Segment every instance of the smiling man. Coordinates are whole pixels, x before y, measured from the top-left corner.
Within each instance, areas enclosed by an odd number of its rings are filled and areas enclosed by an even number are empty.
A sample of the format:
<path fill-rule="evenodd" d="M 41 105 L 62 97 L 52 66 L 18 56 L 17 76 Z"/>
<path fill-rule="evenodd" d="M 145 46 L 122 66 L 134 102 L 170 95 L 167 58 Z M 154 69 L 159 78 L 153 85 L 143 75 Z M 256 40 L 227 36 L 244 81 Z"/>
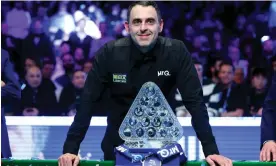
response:
<path fill-rule="evenodd" d="M 64 154 L 59 158 L 59 165 L 63 166 L 78 165 L 79 159 L 77 156 L 80 145 L 84 138 L 90 123 L 91 118 L 95 111 L 95 105 L 99 102 L 103 92 L 107 88 L 110 90 L 109 111 L 107 119 L 108 123 L 105 135 L 103 139 L 101 147 L 104 153 L 104 160 L 115 160 L 114 148 L 119 145 L 123 144 L 118 132 L 120 126 L 130 107 L 143 84 L 149 81 L 155 82 L 159 86 L 166 98 L 175 86 L 179 89 L 185 106 L 189 110 L 192 117 L 192 123 L 198 137 L 202 143 L 203 149 L 207 162 L 214 166 L 216 163 L 227 166 L 232 165 L 231 160 L 220 155 L 209 122 L 208 114 L 203 99 L 201 84 L 198 77 L 190 55 L 183 42 L 177 40 L 161 37 L 159 35 L 163 28 L 163 23 L 160 12 L 156 3 L 149 1 L 143 1 L 139 2 L 135 2 L 128 8 L 128 20 L 124 26 L 131 36 L 104 44 L 96 54 L 93 64 L 93 68 L 88 74 L 82 96 L 80 105 L 73 122 L 68 132 L 63 151 Z"/>

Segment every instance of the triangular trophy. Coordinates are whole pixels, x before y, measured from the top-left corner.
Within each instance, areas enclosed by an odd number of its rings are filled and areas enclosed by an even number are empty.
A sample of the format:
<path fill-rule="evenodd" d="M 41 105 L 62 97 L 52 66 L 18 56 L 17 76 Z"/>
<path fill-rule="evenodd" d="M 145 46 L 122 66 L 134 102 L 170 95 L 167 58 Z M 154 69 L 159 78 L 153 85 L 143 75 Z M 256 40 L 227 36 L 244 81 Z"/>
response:
<path fill-rule="evenodd" d="M 143 85 L 130 108 L 120 127 L 119 132 L 120 137 L 125 141 L 125 145 L 131 148 L 160 148 L 167 144 L 174 143 L 181 139 L 183 135 L 183 129 L 180 124 L 178 120 L 158 86 L 152 82 L 148 82 Z"/>

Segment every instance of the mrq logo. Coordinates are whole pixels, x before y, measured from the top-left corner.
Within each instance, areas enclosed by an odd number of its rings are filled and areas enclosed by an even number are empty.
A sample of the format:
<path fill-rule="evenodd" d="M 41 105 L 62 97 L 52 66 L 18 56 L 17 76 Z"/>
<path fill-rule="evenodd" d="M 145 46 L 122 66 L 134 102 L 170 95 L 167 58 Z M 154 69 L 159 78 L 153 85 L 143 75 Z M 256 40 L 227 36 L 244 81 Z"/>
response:
<path fill-rule="evenodd" d="M 165 158 L 171 156 L 172 156 L 176 154 L 180 153 L 180 152 L 177 146 L 174 146 L 174 147 L 167 149 L 163 149 L 158 151 L 157 154 L 161 155 L 161 157 Z"/>

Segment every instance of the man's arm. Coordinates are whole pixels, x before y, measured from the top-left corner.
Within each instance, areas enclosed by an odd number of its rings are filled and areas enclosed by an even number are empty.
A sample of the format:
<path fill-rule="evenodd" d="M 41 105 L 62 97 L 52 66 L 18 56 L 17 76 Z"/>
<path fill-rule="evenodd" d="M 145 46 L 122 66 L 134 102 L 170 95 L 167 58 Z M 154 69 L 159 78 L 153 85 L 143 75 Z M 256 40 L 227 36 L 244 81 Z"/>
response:
<path fill-rule="evenodd" d="M 95 59 L 93 63 L 93 68 L 88 74 L 83 91 L 81 98 L 79 109 L 78 109 L 74 118 L 74 121 L 71 126 L 68 132 L 67 137 L 63 149 L 63 153 L 69 153 L 77 155 L 79 150 L 80 145 L 85 136 L 85 135 L 90 124 L 91 119 L 92 115 L 95 110 L 93 110 L 93 105 L 98 102 L 105 88 L 108 81 L 106 68 L 107 64 L 107 49 L 105 44 L 96 54 Z"/>
<path fill-rule="evenodd" d="M 4 83 L 4 86 L 1 86 L 1 96 L 2 104 L 4 105 L 16 100 L 20 100 L 21 96 L 21 94 L 20 85 L 15 76 L 15 71 L 14 73 L 12 65 L 9 59 L 9 53 L 3 50 L 1 51 L 2 55 L 1 54 L 2 58 L 1 58 L 4 62 L 1 63 L 5 66 L 2 66 L 3 71 L 0 72 L 2 72 L 1 81 L 5 82 Z"/>
<path fill-rule="evenodd" d="M 190 55 L 183 42 L 181 42 L 179 56 L 179 67 L 180 71 L 177 77 L 177 86 L 181 94 L 183 101 L 183 103 L 192 116 L 192 124 L 198 137 L 202 144 L 204 153 L 206 157 L 213 154 L 219 154 L 219 153 L 214 136 L 213 136 L 211 127 L 209 123 L 209 119 L 206 107 L 203 100 L 203 94 L 201 85 Z"/>
<path fill-rule="evenodd" d="M 274 137 L 274 135 L 276 135 L 275 131 L 276 131 L 275 121 L 276 109 L 276 74 L 275 72 L 273 79 L 270 89 L 264 102 L 262 114 L 261 127 L 261 148 L 265 141 L 272 140 L 276 141 Z"/>

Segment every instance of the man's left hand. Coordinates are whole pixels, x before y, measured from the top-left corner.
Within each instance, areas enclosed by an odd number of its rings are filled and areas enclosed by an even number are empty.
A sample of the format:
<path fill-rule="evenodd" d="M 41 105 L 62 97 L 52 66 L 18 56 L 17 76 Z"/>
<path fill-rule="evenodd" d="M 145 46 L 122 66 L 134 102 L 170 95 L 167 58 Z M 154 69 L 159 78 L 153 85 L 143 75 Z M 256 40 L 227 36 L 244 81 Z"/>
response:
<path fill-rule="evenodd" d="M 215 165 L 224 166 L 233 166 L 232 161 L 231 159 L 230 161 L 230 159 L 220 155 L 209 155 L 206 159 L 207 163 L 211 166 L 217 166 Z"/>

